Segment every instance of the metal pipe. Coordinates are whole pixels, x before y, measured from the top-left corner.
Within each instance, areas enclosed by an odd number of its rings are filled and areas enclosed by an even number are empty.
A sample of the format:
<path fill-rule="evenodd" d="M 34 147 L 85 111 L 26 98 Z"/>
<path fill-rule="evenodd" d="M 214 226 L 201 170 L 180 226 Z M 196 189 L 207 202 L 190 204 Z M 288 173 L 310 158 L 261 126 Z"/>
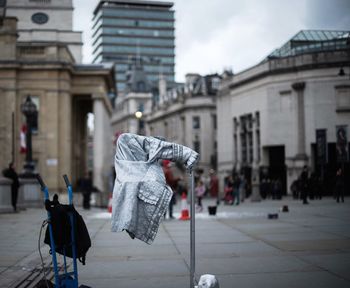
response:
<path fill-rule="evenodd" d="M 194 288 L 195 282 L 195 205 L 194 184 L 194 176 L 192 171 L 190 171 L 191 185 L 190 206 L 190 288 Z"/>

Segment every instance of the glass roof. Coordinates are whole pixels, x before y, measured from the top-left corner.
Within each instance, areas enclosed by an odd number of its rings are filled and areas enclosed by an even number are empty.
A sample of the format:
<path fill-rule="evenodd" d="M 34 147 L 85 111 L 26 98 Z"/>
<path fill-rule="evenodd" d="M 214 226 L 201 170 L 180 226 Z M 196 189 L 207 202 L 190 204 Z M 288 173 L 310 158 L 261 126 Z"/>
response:
<path fill-rule="evenodd" d="M 298 55 L 313 52 L 317 52 L 331 50 L 335 50 L 350 49 L 350 31 L 334 31 L 312 30 L 301 30 L 292 38 L 280 48 L 273 51 L 265 60 L 275 58 L 279 58 Z"/>

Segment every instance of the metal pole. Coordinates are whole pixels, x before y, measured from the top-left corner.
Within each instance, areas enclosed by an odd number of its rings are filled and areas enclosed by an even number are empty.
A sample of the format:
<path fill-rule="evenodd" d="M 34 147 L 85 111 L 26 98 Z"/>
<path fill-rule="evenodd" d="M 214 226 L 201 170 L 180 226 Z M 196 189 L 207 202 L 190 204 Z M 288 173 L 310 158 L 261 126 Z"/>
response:
<path fill-rule="evenodd" d="M 191 184 L 190 211 L 190 288 L 194 288 L 195 282 L 195 205 L 194 184 L 194 176 L 192 171 L 190 171 Z"/>
<path fill-rule="evenodd" d="M 71 227 L 72 252 L 74 275 L 74 279 L 72 283 L 73 287 L 74 288 L 78 288 L 78 270 L 77 266 L 76 249 L 76 234 L 75 236 L 76 228 L 76 220 L 73 214 L 73 211 L 69 212 Z M 72 187 L 67 175 L 63 175 L 64 180 L 66 184 L 68 192 L 69 204 L 69 205 L 73 205 L 73 194 Z"/>
<path fill-rule="evenodd" d="M 12 162 L 15 163 L 15 116 L 13 111 L 12 114 Z"/>
<path fill-rule="evenodd" d="M 55 244 L 53 234 L 53 230 L 51 220 L 51 213 L 47 210 L 47 215 L 49 231 L 51 247 L 52 260 L 54 268 L 54 272 L 55 284 L 56 287 L 61 287 L 58 267 L 55 248 Z M 39 174 L 36 175 L 36 176 L 39 183 L 44 194 L 44 198 L 45 200 L 49 200 L 49 194 L 48 189 L 46 185 Z"/>

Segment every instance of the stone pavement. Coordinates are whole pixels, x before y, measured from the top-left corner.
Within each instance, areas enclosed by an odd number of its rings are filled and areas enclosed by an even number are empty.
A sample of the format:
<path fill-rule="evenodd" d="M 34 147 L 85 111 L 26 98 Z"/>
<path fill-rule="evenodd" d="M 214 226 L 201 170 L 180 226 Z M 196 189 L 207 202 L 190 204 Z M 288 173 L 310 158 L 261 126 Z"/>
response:
<path fill-rule="evenodd" d="M 331 198 L 311 201 L 311 205 L 303 205 L 298 201 L 287 198 L 281 201 L 245 202 L 238 206 L 229 206 L 219 205 L 217 216 L 209 216 L 205 208 L 202 213 L 196 214 L 196 274 L 199 276 L 207 273 L 217 275 L 221 288 L 238 287 L 270 288 L 277 287 L 315 287 L 319 288 L 334 287 L 350 287 L 350 224 L 350 204 L 347 198 L 345 203 L 337 203 Z M 79 283 L 94 287 L 155 287 L 166 287 L 170 288 L 189 287 L 189 262 L 190 244 L 189 221 L 165 220 L 160 227 L 156 240 L 151 246 L 137 240 L 131 240 L 126 233 L 110 233 L 110 215 L 103 210 L 97 209 L 83 211 L 78 207 L 87 224 L 93 244 L 87 255 L 87 264 L 83 266 L 79 264 Z M 40 277 L 40 259 L 37 250 L 40 226 L 46 215 L 45 211 L 40 209 L 29 209 L 17 214 L 0 214 L 0 287 L 31 287 Z M 46 245 L 41 245 L 46 264 L 51 260 Z M 288 205 L 291 212 L 287 213 L 278 212 L 282 205 Z M 279 213 L 279 219 L 267 219 L 267 213 Z M 180 200 L 175 208 L 175 215 L 179 216 Z M 209 205 L 208 200 L 204 200 L 204 206 Z"/>

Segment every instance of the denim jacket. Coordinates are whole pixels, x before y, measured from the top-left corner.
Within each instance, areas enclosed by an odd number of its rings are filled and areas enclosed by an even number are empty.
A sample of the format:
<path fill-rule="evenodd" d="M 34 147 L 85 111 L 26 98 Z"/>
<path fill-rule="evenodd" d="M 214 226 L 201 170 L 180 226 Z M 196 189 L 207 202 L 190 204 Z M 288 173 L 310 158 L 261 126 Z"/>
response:
<path fill-rule="evenodd" d="M 164 174 L 161 166 L 158 160 L 163 159 L 182 162 L 188 170 L 192 169 L 198 159 L 199 155 L 188 147 L 169 142 L 153 137 L 147 137 L 129 133 L 124 133 L 118 137 L 115 159 L 116 178 L 114 186 L 112 204 L 112 232 L 119 232 L 126 230 L 130 237 L 140 239 L 148 244 L 152 243 L 157 233 L 159 225 L 167 209 L 173 193 L 171 189 L 166 183 Z"/>

